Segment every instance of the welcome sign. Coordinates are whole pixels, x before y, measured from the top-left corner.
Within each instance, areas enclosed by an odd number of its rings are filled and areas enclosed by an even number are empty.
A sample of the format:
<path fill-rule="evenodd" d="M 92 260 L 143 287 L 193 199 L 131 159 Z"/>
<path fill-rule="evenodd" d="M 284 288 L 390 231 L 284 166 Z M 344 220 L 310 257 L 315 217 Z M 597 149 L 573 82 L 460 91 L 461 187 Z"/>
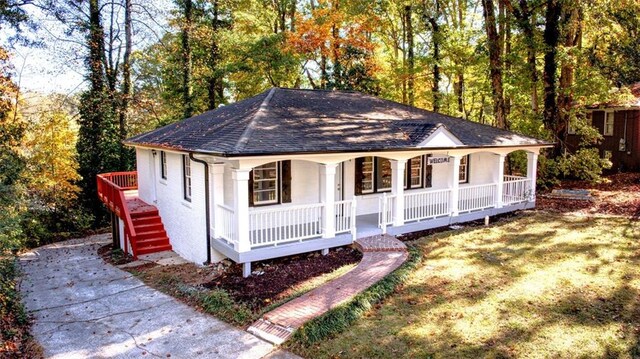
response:
<path fill-rule="evenodd" d="M 450 163 L 451 159 L 451 157 L 447 156 L 435 156 L 431 157 L 428 157 L 427 164 L 430 165 L 435 165 L 446 164 Z"/>

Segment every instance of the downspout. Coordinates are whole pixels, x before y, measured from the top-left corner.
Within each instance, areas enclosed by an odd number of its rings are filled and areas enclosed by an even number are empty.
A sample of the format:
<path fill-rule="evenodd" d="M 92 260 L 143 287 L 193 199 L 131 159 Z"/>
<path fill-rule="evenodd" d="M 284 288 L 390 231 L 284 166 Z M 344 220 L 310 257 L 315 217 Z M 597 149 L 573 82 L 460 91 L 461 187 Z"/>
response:
<path fill-rule="evenodd" d="M 208 162 L 195 158 L 192 153 L 189 153 L 189 158 L 195 162 L 203 164 L 205 172 L 204 176 L 205 182 L 205 202 L 206 224 L 206 231 L 207 259 L 204 264 L 206 265 L 211 263 L 211 253 L 210 226 L 211 222 L 210 213 L 210 202 L 209 169 Z"/>

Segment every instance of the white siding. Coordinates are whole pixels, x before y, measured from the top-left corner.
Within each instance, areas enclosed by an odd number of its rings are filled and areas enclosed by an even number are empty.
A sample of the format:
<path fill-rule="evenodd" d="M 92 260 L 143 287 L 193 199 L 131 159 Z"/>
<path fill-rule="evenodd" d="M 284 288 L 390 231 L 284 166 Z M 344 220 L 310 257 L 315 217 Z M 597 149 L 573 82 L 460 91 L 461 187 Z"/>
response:
<path fill-rule="evenodd" d="M 149 150 L 137 149 L 137 163 L 139 182 L 139 195 L 142 200 L 155 205 L 159 210 L 163 222 L 174 251 L 184 258 L 196 263 L 200 264 L 206 261 L 206 228 L 204 178 L 204 166 L 200 163 L 191 161 L 192 181 L 192 197 L 191 202 L 184 200 L 183 190 L 182 153 L 166 152 L 167 166 L 167 180 L 161 179 L 159 167 L 159 150 L 156 157 L 148 156 Z M 155 181 L 153 181 L 153 174 L 150 169 L 155 169 Z M 152 157 L 156 161 L 154 168 L 151 162 Z M 158 200 L 154 203 L 154 190 Z"/>
<path fill-rule="evenodd" d="M 494 154 L 486 152 L 476 153 L 470 155 L 469 176 L 469 185 L 477 185 L 490 183 L 494 182 L 494 174 L 497 170 L 498 160 L 498 156 Z"/>

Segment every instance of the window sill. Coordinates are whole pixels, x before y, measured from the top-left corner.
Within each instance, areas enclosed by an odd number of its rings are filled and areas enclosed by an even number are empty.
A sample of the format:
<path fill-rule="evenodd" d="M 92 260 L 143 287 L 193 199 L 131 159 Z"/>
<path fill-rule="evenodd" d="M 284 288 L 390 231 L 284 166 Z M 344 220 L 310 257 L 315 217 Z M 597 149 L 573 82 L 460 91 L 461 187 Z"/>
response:
<path fill-rule="evenodd" d="M 183 199 L 181 202 L 182 205 L 187 208 L 192 209 L 192 203 Z"/>
<path fill-rule="evenodd" d="M 159 183 L 166 186 L 167 184 L 167 180 L 165 179 L 159 179 Z"/>

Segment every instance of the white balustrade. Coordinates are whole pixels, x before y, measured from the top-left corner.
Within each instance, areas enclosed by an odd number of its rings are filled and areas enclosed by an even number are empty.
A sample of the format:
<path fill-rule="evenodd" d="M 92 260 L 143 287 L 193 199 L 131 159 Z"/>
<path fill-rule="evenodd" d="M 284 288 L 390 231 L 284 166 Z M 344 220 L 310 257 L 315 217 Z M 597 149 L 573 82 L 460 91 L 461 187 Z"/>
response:
<path fill-rule="evenodd" d="M 220 236 L 224 239 L 231 243 L 237 243 L 237 235 L 235 232 L 235 214 L 233 209 L 220 203 L 217 207 L 218 215 L 216 219 L 220 221 L 219 225 L 220 229 Z"/>
<path fill-rule="evenodd" d="M 512 204 L 522 202 L 529 201 L 532 194 L 531 187 L 531 181 L 526 178 L 519 178 L 521 179 L 505 181 L 503 184 L 503 204 Z"/>
<path fill-rule="evenodd" d="M 393 212 L 394 208 L 393 203 L 394 203 L 395 195 L 388 195 L 385 193 L 379 198 L 378 225 L 382 230 L 383 234 L 386 233 L 386 227 L 393 224 Z"/>
<path fill-rule="evenodd" d="M 249 210 L 249 235 L 251 248 L 269 245 L 276 245 L 287 242 L 298 241 L 309 238 L 320 237 L 322 234 L 322 218 L 323 204 L 311 204 L 307 205 L 302 205 Z"/>
<path fill-rule="evenodd" d="M 525 177 L 513 175 L 504 175 L 504 180 L 502 181 L 507 182 L 520 180 L 524 180 L 528 178 Z"/>
<path fill-rule="evenodd" d="M 483 185 L 480 185 L 461 187 L 459 189 L 458 208 L 460 212 L 465 212 L 483 209 L 493 207 L 495 206 L 495 202 L 497 184 L 487 184 Z"/>
<path fill-rule="evenodd" d="M 349 232 L 355 229 L 355 200 L 348 200 L 346 201 L 339 201 L 335 202 L 335 230 L 336 234 L 342 233 Z"/>
<path fill-rule="evenodd" d="M 405 221 L 413 221 L 427 219 L 450 214 L 450 189 L 444 189 L 446 190 L 441 190 L 405 193 Z"/>

